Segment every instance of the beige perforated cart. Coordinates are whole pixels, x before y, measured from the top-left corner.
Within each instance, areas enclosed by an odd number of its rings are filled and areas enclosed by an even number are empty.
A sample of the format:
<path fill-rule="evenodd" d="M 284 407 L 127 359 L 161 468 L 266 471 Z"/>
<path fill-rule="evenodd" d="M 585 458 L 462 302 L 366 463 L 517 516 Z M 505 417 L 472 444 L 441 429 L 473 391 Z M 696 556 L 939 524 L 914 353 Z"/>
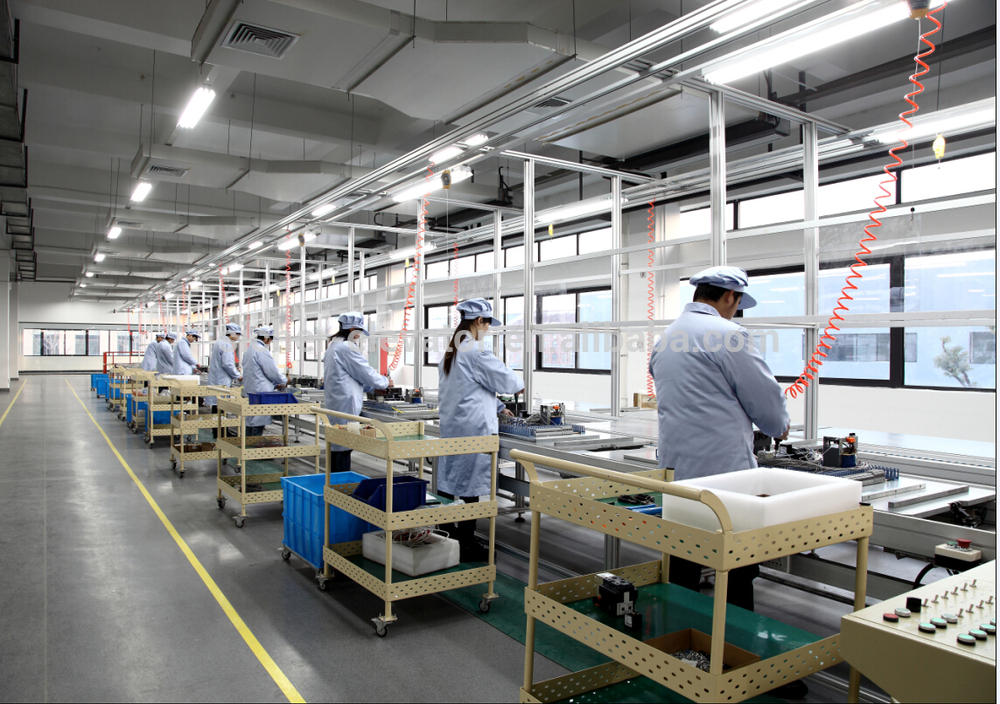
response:
<path fill-rule="evenodd" d="M 148 444 L 149 448 L 154 449 L 156 437 L 171 437 L 173 432 L 172 422 L 162 423 L 156 423 L 156 413 L 165 411 L 170 415 L 181 410 L 188 411 L 197 411 L 197 403 L 188 402 L 178 405 L 174 405 L 171 388 L 178 380 L 169 378 L 161 375 L 149 383 L 147 389 L 144 439 Z"/>
<path fill-rule="evenodd" d="M 498 436 L 441 438 L 424 435 L 424 421 L 385 423 L 314 406 L 318 416 L 324 414 L 342 420 L 369 425 L 376 429 L 376 437 L 357 434 L 337 425 L 327 424 L 324 431 L 327 444 L 325 503 L 323 570 L 317 577 L 319 588 L 324 590 L 335 569 L 384 600 L 384 612 L 373 620 L 378 636 L 386 636 L 388 625 L 396 620 L 391 608 L 394 601 L 483 583 L 488 586 L 479 606 L 485 613 L 498 596 L 494 590 L 496 568 L 494 563 L 498 442 Z M 369 572 L 363 559 L 362 541 L 329 544 L 330 506 L 336 507 L 379 527 L 389 535 L 396 530 L 489 517 L 489 559 L 485 567 L 443 570 L 415 578 L 393 579 L 393 570 L 379 565 Z M 489 501 L 467 504 L 461 503 L 401 512 L 393 512 L 393 464 L 395 460 L 417 460 L 418 474 L 422 479 L 424 460 L 429 457 L 482 453 L 491 455 L 491 487 Z M 330 447 L 331 443 L 386 460 L 386 511 L 381 511 L 351 496 L 358 484 L 330 485 Z M 385 566 L 392 566 L 392 540 L 385 540 Z"/>
<path fill-rule="evenodd" d="M 753 530 L 734 532 L 730 516 L 722 502 L 712 492 L 669 483 L 668 470 L 650 470 L 627 474 L 513 450 L 510 456 L 523 465 L 530 479 L 531 524 L 529 581 L 524 594 L 527 620 L 524 680 L 520 702 L 555 702 L 609 686 L 637 687 L 636 678 L 646 678 L 697 702 L 739 702 L 842 662 L 839 634 L 822 638 L 752 612 L 734 608 L 728 620 L 726 600 L 729 570 L 841 542 L 858 541 L 854 610 L 865 607 L 868 541 L 874 524 L 871 506 Z M 598 573 L 538 585 L 539 539 L 543 514 L 660 552 L 661 559 L 608 571 L 638 587 L 637 606 L 653 605 L 641 634 L 627 631 L 621 618 L 610 617 L 591 603 L 602 580 Z M 609 663 L 539 683 L 533 681 L 535 629 L 539 620 L 612 659 Z M 600 501 L 638 491 L 664 493 L 701 503 L 715 515 L 721 528 L 710 532 Z M 714 599 L 668 583 L 670 556 L 677 556 L 716 570 Z M 706 672 L 669 654 L 686 631 L 701 627 L 710 639 L 710 670 Z M 535 464 L 583 478 L 540 481 Z M 860 682 L 858 671 L 850 670 L 850 695 L 855 702 Z M 738 649 L 726 642 L 727 624 L 747 649 Z"/>
<path fill-rule="evenodd" d="M 220 509 L 224 508 L 228 498 L 240 504 L 240 512 L 234 519 L 236 526 L 242 528 L 247 516 L 246 507 L 253 504 L 280 503 L 284 499 L 280 481 L 282 477 L 288 476 L 289 458 L 315 457 L 315 472 L 319 474 L 320 441 L 320 419 L 315 417 L 314 443 L 289 444 L 289 416 L 314 414 L 308 404 L 250 404 L 248 399 L 233 394 L 233 390 L 225 387 L 206 387 L 210 394 L 218 397 L 219 423 L 228 415 L 235 419 L 239 431 L 236 437 L 228 437 L 220 424 L 216 447 L 219 451 L 217 462 L 217 502 Z M 282 435 L 247 437 L 245 419 L 249 416 L 283 416 Z M 284 459 L 283 469 L 277 471 L 259 470 L 248 466 L 248 460 Z M 222 475 L 223 462 L 228 458 L 235 458 L 239 475 Z M 261 485 L 262 491 L 247 491 L 248 484 Z M 275 438 L 280 438 L 281 445 L 271 445 Z"/>
<path fill-rule="evenodd" d="M 185 462 L 218 459 L 218 450 L 215 442 L 203 442 L 197 437 L 201 429 L 216 429 L 234 427 L 240 422 L 236 419 L 201 407 L 201 399 L 207 396 L 219 396 L 219 392 L 210 390 L 196 382 L 180 381 L 175 380 L 170 384 L 171 398 L 171 467 L 178 471 L 179 478 L 183 478 L 186 470 Z M 188 435 L 195 435 L 195 443 L 185 442 Z M 195 406 L 193 413 L 189 408 Z"/>
<path fill-rule="evenodd" d="M 107 405 L 108 410 L 112 412 L 116 412 L 120 418 L 124 416 L 124 411 L 125 395 L 128 382 L 126 376 L 130 369 L 121 365 L 114 365 L 108 372 L 109 380 L 108 384 Z"/>
<path fill-rule="evenodd" d="M 128 414 L 132 419 L 126 424 L 134 433 L 138 433 L 139 427 L 144 421 L 146 411 L 139 410 L 138 404 L 146 401 L 146 389 L 148 384 L 156 379 L 157 375 L 156 371 L 145 371 L 136 367 L 129 376 L 129 390 L 126 401 L 131 407 Z"/>

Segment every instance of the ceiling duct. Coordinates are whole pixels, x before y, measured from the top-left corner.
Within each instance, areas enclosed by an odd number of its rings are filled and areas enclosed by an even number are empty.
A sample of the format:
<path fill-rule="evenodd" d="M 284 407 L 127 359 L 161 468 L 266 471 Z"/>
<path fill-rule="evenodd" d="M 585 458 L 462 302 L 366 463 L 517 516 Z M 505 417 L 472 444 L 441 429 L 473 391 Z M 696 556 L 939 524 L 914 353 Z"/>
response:
<path fill-rule="evenodd" d="M 558 97 L 550 97 L 533 105 L 525 110 L 526 112 L 538 115 L 543 115 L 549 110 L 560 108 L 567 105 L 571 102 L 570 100 Z"/>
<path fill-rule="evenodd" d="M 264 56 L 281 59 L 285 54 L 298 39 L 298 35 L 237 20 L 233 25 L 222 43 L 223 47 Z"/>
<path fill-rule="evenodd" d="M 120 218 L 113 218 L 112 225 L 120 227 L 124 229 L 143 229 L 143 221 L 132 220 L 128 220 Z"/>
<path fill-rule="evenodd" d="M 189 169 L 162 164 L 151 163 L 146 167 L 145 174 L 158 177 L 173 178 L 178 179 L 182 178 L 188 173 Z"/>

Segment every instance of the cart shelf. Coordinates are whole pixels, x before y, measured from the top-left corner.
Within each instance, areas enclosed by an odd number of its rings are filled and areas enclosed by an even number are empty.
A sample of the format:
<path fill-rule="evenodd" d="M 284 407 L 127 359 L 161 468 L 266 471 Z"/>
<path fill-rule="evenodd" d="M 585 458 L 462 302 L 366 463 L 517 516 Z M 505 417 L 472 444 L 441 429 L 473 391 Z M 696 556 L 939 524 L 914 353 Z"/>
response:
<path fill-rule="evenodd" d="M 203 449 L 188 451 L 184 438 L 188 435 L 198 435 L 198 430 L 212 428 L 219 430 L 229 427 L 234 427 L 239 423 L 238 419 L 225 417 L 222 413 L 199 413 L 199 401 L 206 396 L 215 396 L 218 392 L 210 392 L 207 387 L 201 386 L 197 382 L 170 380 L 169 387 L 171 393 L 170 428 L 171 458 L 172 468 L 177 469 L 179 477 L 183 479 L 186 469 L 185 464 L 190 461 L 217 460 L 219 449 L 214 442 L 199 443 Z M 212 449 L 204 449 L 204 445 L 209 445 Z"/>
<path fill-rule="evenodd" d="M 318 419 L 323 418 L 327 448 L 327 470 L 324 496 L 326 532 L 323 553 L 324 566 L 316 581 L 323 590 L 335 569 L 383 599 L 385 611 L 374 620 L 377 635 L 385 636 L 388 625 L 397 619 L 392 612 L 392 601 L 483 583 L 488 586 L 479 607 L 486 612 L 497 595 L 493 587 L 496 577 L 494 560 L 495 524 L 498 508 L 496 497 L 498 436 L 455 438 L 437 438 L 425 435 L 423 421 L 384 423 L 313 406 Z M 331 505 L 388 531 L 482 518 L 490 520 L 488 564 L 482 568 L 466 565 L 414 578 L 363 559 L 361 541 L 330 544 L 329 529 Z M 422 479 L 425 458 L 474 453 L 482 453 L 491 455 L 491 500 L 471 504 L 449 503 L 432 508 L 393 512 L 393 461 L 415 459 Z M 330 485 L 330 446 L 336 444 L 386 460 L 386 510 L 382 511 L 352 497 L 358 483 Z M 327 416 L 374 427 L 374 436 L 352 432 L 343 426 L 329 424 Z M 386 540 L 385 565 L 392 565 L 392 540 Z"/>
<path fill-rule="evenodd" d="M 873 510 L 868 506 L 794 522 L 735 533 L 724 505 L 712 492 L 667 483 L 667 469 L 624 474 L 514 450 L 511 457 L 523 465 L 531 479 L 532 530 L 528 586 L 524 594 L 527 623 L 525 678 L 521 693 L 521 702 L 555 702 L 638 677 L 646 677 L 693 701 L 741 701 L 841 662 L 839 633 L 825 639 L 726 604 L 729 570 L 840 542 L 856 540 L 858 553 L 854 609 L 864 608 L 868 538 L 873 530 Z M 643 633 L 626 632 L 622 623 L 592 606 L 601 580 L 597 573 L 538 585 L 539 538 L 542 513 L 660 552 L 662 559 L 609 571 L 630 581 L 640 590 L 636 605 L 643 617 Z M 535 620 L 547 624 L 614 660 L 610 663 L 544 682 L 533 682 Z M 637 488 L 702 502 L 716 514 L 721 530 L 707 531 L 605 503 L 610 498 L 636 492 Z M 712 635 L 710 673 L 685 663 L 644 641 L 691 627 Z M 666 582 L 671 555 L 716 569 L 716 587 L 713 599 Z M 760 661 L 723 671 L 723 647 L 727 642 L 761 657 Z M 584 478 L 539 482 L 535 463 Z M 851 672 L 852 696 L 856 696 L 859 680 L 856 671 Z"/>

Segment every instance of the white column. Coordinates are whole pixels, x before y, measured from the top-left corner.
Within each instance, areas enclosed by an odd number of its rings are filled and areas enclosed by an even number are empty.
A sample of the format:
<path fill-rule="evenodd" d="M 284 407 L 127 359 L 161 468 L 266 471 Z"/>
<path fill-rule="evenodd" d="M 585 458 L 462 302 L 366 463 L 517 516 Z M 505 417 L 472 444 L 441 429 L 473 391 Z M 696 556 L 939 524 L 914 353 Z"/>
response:
<path fill-rule="evenodd" d="M 19 284 L 15 283 L 11 283 L 10 287 L 9 310 L 9 341 L 10 345 L 9 362 L 9 376 L 11 380 L 18 380 L 19 368 L 18 363 L 19 357 L 18 353 L 19 349 L 19 337 L 18 290 Z"/>
<path fill-rule="evenodd" d="M 306 254 L 306 246 L 300 247 L 300 304 L 299 308 L 300 326 L 300 332 L 298 344 L 300 350 L 299 371 L 300 376 L 305 376 L 305 357 L 307 329 L 306 328 L 306 293 L 307 277 Z"/>
<path fill-rule="evenodd" d="M 10 390 L 10 352 L 11 348 L 10 341 L 11 336 L 16 337 L 16 330 L 12 331 L 10 327 L 10 285 L 9 281 L 11 269 L 14 265 L 12 260 L 7 257 L 0 259 L 0 322 L 0 372 L 0 390 Z"/>
<path fill-rule="evenodd" d="M 815 123 L 807 123 L 802 126 L 803 132 L 804 169 L 803 174 L 804 196 L 804 220 L 815 221 L 817 217 L 818 161 L 818 137 Z M 810 316 L 819 314 L 818 276 L 819 270 L 819 229 L 814 227 L 804 229 L 804 273 L 805 315 Z M 804 438 L 816 438 L 818 434 L 818 398 L 819 378 L 810 383 L 805 392 Z M 819 330 L 815 327 L 807 327 L 805 331 L 805 348 L 806 360 L 811 356 L 818 342 Z"/>
<path fill-rule="evenodd" d="M 713 91 L 710 96 L 710 195 L 712 230 L 710 242 L 712 267 L 727 264 L 726 217 L 726 156 L 724 95 L 718 91 Z"/>
<path fill-rule="evenodd" d="M 522 358 L 523 362 L 524 398 L 528 413 L 532 413 L 533 369 L 535 360 L 534 349 L 534 267 L 535 241 L 534 237 L 535 223 L 535 162 L 529 159 L 524 161 L 523 192 L 524 248 L 523 289 L 523 315 L 524 331 L 522 347 L 523 351 Z"/>

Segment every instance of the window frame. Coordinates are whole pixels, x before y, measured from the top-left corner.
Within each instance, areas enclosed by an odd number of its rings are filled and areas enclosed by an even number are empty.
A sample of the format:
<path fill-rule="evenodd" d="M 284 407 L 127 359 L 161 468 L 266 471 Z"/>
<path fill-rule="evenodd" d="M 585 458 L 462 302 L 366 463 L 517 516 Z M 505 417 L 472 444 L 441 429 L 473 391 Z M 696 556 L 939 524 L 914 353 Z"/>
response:
<path fill-rule="evenodd" d="M 592 375 L 610 375 L 612 370 L 580 368 L 580 355 L 579 344 L 574 351 L 574 368 L 549 367 L 543 365 L 543 352 L 540 340 L 535 351 L 534 371 L 553 373 L 587 374 Z M 573 294 L 575 299 L 575 323 L 580 323 L 580 294 L 595 292 L 610 292 L 612 288 L 601 286 L 592 286 L 570 289 L 564 292 L 535 293 L 535 324 L 542 324 L 542 302 L 545 297 L 551 296 Z M 539 336 L 545 334 L 560 334 L 556 333 L 535 332 Z M 580 335 L 591 333 L 577 332 L 573 334 Z"/>

